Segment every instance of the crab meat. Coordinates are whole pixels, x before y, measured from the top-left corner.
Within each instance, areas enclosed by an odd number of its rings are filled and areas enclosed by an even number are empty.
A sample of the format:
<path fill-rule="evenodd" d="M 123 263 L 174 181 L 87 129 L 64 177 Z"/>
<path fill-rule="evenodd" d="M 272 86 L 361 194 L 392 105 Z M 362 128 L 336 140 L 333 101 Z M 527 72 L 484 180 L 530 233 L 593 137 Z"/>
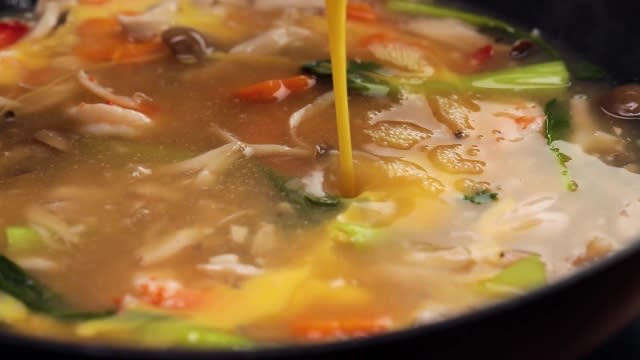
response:
<path fill-rule="evenodd" d="M 153 124 L 152 120 L 144 114 L 140 112 L 115 105 L 103 104 L 87 104 L 83 103 L 67 110 L 68 115 L 79 122 L 79 131 L 89 134 L 96 135 L 107 135 L 129 137 L 135 137 L 141 135 L 146 129 L 150 128 Z"/>
<path fill-rule="evenodd" d="M 112 89 L 102 86 L 93 78 L 89 76 L 86 72 L 81 70 L 77 75 L 78 81 L 88 90 L 111 104 L 114 104 L 126 108 L 139 110 L 144 101 L 152 101 L 149 97 L 143 93 L 137 92 L 131 97 L 114 94 Z"/>

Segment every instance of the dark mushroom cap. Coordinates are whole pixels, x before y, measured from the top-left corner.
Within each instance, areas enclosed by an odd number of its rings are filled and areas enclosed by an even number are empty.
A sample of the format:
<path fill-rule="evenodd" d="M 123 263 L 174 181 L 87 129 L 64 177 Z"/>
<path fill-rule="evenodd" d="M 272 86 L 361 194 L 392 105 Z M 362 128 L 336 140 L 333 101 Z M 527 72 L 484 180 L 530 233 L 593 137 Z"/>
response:
<path fill-rule="evenodd" d="M 183 63 L 189 64 L 198 63 L 214 52 L 214 47 L 211 40 L 204 34 L 196 29 L 180 26 L 176 26 L 165 30 L 162 34 L 162 41 L 170 48 L 176 59 Z"/>
<path fill-rule="evenodd" d="M 640 84 L 630 84 L 614 88 L 605 94 L 600 100 L 600 108 L 607 114 L 617 118 L 628 119 L 640 119 Z"/>

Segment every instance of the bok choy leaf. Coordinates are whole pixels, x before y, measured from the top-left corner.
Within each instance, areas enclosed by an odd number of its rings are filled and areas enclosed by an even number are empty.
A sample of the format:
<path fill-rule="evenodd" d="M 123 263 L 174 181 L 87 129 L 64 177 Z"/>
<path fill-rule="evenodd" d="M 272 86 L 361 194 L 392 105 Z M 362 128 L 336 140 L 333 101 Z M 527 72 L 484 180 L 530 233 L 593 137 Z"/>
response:
<path fill-rule="evenodd" d="M 126 338 L 135 341 L 144 345 L 159 346 L 198 348 L 208 349 L 223 348 L 243 349 L 251 347 L 253 343 L 244 337 L 230 333 L 200 326 L 189 321 L 175 318 L 159 313 L 135 311 L 128 311 L 110 317 L 85 321 L 78 324 L 75 329 L 78 336 L 88 338 L 99 336 Z"/>
<path fill-rule="evenodd" d="M 113 311 L 95 312 L 97 313 L 89 312 L 86 313 L 74 311 L 70 305 L 58 294 L 36 279 L 32 277 L 25 272 L 17 265 L 6 257 L 0 254 L 0 292 L 3 292 L 13 297 L 21 302 L 31 310 L 47 314 L 60 319 L 73 320 L 99 317 L 111 314 Z"/>
<path fill-rule="evenodd" d="M 338 197 L 330 195 L 318 196 L 311 194 L 304 190 L 303 185 L 299 179 L 289 177 L 259 163 L 255 163 L 257 168 L 265 177 L 282 198 L 290 205 L 294 212 L 293 216 L 284 219 L 291 225 L 302 224 L 314 224 L 321 223 L 334 217 L 344 210 L 344 200 Z"/>
<path fill-rule="evenodd" d="M 466 76 L 450 76 L 448 80 L 430 79 L 415 79 L 404 75 L 402 76 L 394 75 L 376 63 L 350 60 L 348 70 L 348 77 L 357 78 L 358 82 L 348 82 L 349 90 L 365 95 L 382 95 L 394 90 L 401 89 L 411 92 L 420 93 L 430 93 L 460 91 L 512 91 L 516 92 L 523 91 L 533 92 L 538 91 L 561 90 L 566 88 L 570 85 L 569 74 L 563 62 L 556 61 L 507 69 L 494 72 L 477 74 Z M 303 66 L 303 71 L 313 74 L 319 77 L 331 77 L 330 60 L 311 62 Z"/>
<path fill-rule="evenodd" d="M 570 176 L 567 164 L 571 159 L 568 155 L 564 154 L 558 147 L 554 145 L 555 141 L 562 139 L 570 127 L 570 115 L 567 106 L 556 99 L 553 99 L 546 104 L 544 109 L 545 117 L 545 135 L 550 149 L 556 157 L 562 169 L 562 174 L 565 180 L 567 190 L 573 192 L 578 190 L 578 184 Z"/>

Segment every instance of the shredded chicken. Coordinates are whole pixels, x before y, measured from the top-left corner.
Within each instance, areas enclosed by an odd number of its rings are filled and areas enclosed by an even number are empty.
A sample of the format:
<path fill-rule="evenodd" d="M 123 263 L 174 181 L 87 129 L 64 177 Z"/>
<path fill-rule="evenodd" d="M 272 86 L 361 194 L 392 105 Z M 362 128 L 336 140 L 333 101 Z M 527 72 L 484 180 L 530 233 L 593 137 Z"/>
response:
<path fill-rule="evenodd" d="M 38 6 L 35 13 L 39 14 L 39 19 L 37 23 L 25 38 L 32 39 L 38 39 L 46 36 L 52 32 L 55 29 L 64 13 L 78 2 L 75 0 L 60 0 L 58 1 L 51 0 L 47 1 L 39 1 Z"/>
<path fill-rule="evenodd" d="M 142 134 L 142 132 L 153 125 L 152 120 L 144 114 L 140 112 L 115 105 L 101 104 L 87 104 L 83 103 L 67 110 L 67 114 L 79 122 L 79 130 L 85 133 L 95 135 L 108 135 L 128 137 L 134 137 Z"/>
<path fill-rule="evenodd" d="M 241 276 L 253 276 L 261 274 L 263 270 L 253 265 L 245 264 L 240 263 L 237 255 L 233 254 L 225 254 L 212 257 L 209 260 L 206 264 L 198 265 L 198 268 L 211 274 L 229 274 Z"/>
<path fill-rule="evenodd" d="M 34 134 L 34 139 L 35 139 L 49 146 L 54 149 L 65 152 L 70 149 L 71 145 L 68 139 L 62 134 L 58 132 L 53 130 L 44 129 L 40 130 Z"/>
<path fill-rule="evenodd" d="M 165 166 L 158 170 L 159 173 L 192 173 L 204 170 L 211 174 L 216 174 L 223 170 L 228 168 L 232 163 L 244 156 L 251 156 L 245 147 L 237 143 L 229 143 L 187 160 Z"/>
<path fill-rule="evenodd" d="M 129 15 L 118 15 L 117 19 L 123 28 L 128 38 L 135 41 L 146 41 L 159 35 L 166 29 L 173 25 L 176 14 L 178 10 L 178 0 L 166 0 L 149 8 L 141 14 L 128 16 Z"/>
<path fill-rule="evenodd" d="M 16 263 L 21 267 L 27 270 L 32 271 L 46 271 L 46 272 L 59 270 L 60 268 L 59 264 L 51 260 L 45 258 L 39 257 L 27 257 L 23 258 L 16 259 Z"/>
<path fill-rule="evenodd" d="M 214 232 L 212 228 L 187 228 L 177 231 L 177 232 L 158 242 L 153 242 L 139 251 L 139 258 L 140 264 L 144 266 L 156 264 L 169 258 L 177 254 L 188 247 L 195 244 L 204 237 Z"/>
<path fill-rule="evenodd" d="M 78 88 L 77 84 L 67 81 L 55 82 L 45 86 L 33 90 L 17 99 L 21 105 L 16 111 L 20 114 L 29 114 L 39 112 L 58 105 L 74 96 Z"/>
<path fill-rule="evenodd" d="M 112 89 L 102 86 L 93 78 L 88 75 L 85 71 L 82 70 L 78 72 L 77 77 L 78 81 L 88 90 L 108 102 L 108 103 L 131 109 L 140 110 L 141 104 L 145 101 L 153 101 L 148 96 L 140 92 L 137 92 L 131 97 L 114 94 Z"/>
<path fill-rule="evenodd" d="M 304 28 L 296 26 L 288 26 L 286 27 L 279 27 L 265 32 L 251 39 L 234 46 L 229 52 L 230 54 L 246 53 L 267 55 L 268 54 L 275 54 L 285 47 L 303 40 L 311 35 L 310 31 Z"/>
<path fill-rule="evenodd" d="M 53 234 L 64 241 L 66 245 L 74 244 L 78 242 L 78 237 L 76 231 L 62 219 L 50 212 L 40 207 L 32 207 L 26 210 L 26 214 L 27 220 L 36 230 L 41 229 L 45 229 L 48 233 Z M 43 239 L 50 245 L 55 245 L 55 241 L 46 241 L 50 236 L 44 236 Z"/>
<path fill-rule="evenodd" d="M 248 144 L 241 141 L 227 131 L 222 129 L 216 125 L 212 123 L 211 128 L 215 135 L 216 135 L 225 141 L 238 144 L 246 149 L 245 153 L 247 157 L 254 156 L 262 157 L 267 156 L 279 156 L 302 157 L 309 157 L 313 155 L 313 153 L 310 149 L 292 148 L 284 145 L 272 144 Z"/>

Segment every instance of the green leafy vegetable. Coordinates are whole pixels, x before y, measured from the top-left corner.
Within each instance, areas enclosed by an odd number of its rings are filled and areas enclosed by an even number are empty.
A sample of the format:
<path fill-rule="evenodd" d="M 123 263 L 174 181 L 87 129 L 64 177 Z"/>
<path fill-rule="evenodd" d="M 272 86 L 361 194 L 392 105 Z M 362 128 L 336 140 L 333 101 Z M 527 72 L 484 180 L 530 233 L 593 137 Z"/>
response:
<path fill-rule="evenodd" d="M 326 196 L 317 196 L 309 193 L 304 190 L 303 185 L 299 179 L 288 177 L 275 171 L 261 164 L 256 163 L 256 165 L 282 197 L 290 204 L 296 215 L 295 219 L 289 218 L 291 224 L 299 223 L 310 224 L 320 223 L 334 217 L 344 209 L 344 200 L 338 197 L 328 195 Z"/>
<path fill-rule="evenodd" d="M 109 311 L 94 313 L 84 313 L 72 311 L 71 306 L 58 294 L 47 287 L 36 279 L 30 276 L 14 263 L 4 256 L 0 255 L 0 291 L 5 293 L 13 297 L 21 302 L 31 310 L 44 313 L 58 318 L 70 320 L 99 317 L 111 314 L 113 312 Z"/>
<path fill-rule="evenodd" d="M 5 229 L 5 233 L 7 242 L 7 251 L 10 253 L 18 253 L 32 250 L 40 248 L 43 246 L 43 242 L 38 232 L 32 228 L 27 226 L 10 226 Z"/>
<path fill-rule="evenodd" d="M 545 133 L 548 145 L 552 145 L 554 141 L 562 139 L 570 127 L 570 116 L 567 107 L 556 99 L 553 99 L 546 104 L 544 109 L 545 115 Z"/>
<path fill-rule="evenodd" d="M 392 90 L 402 89 L 412 92 L 429 94 L 441 92 L 498 90 L 507 91 L 539 91 L 565 89 L 570 85 L 568 72 L 563 62 L 557 61 L 519 67 L 488 73 L 457 77 L 452 75 L 447 80 L 425 79 L 427 80 L 393 74 L 380 65 L 369 62 L 359 62 L 351 60 L 348 72 L 352 79 L 359 79 L 349 83 L 349 89 L 364 95 L 383 95 Z M 323 60 L 310 63 L 303 66 L 303 70 L 320 77 L 332 74 L 329 60 Z"/>
<path fill-rule="evenodd" d="M 570 127 L 570 117 L 567 105 L 560 102 L 556 99 L 553 99 L 546 104 L 544 109 L 545 115 L 545 135 L 550 149 L 556 157 L 562 169 L 562 174 L 565 180 L 567 190 L 573 192 L 578 190 L 578 184 L 570 176 L 567 164 L 571 159 L 569 156 L 560 151 L 558 147 L 554 145 L 554 142 L 563 138 Z"/>
<path fill-rule="evenodd" d="M 487 190 L 483 190 L 470 195 L 466 194 L 464 196 L 464 200 L 469 201 L 474 204 L 480 205 L 489 203 L 493 201 L 498 201 L 498 194 Z"/>
<path fill-rule="evenodd" d="M 330 225 L 331 238 L 339 242 L 346 243 L 358 246 L 363 246 L 368 245 L 382 238 L 385 234 L 384 230 L 365 225 L 336 221 Z"/>
<path fill-rule="evenodd" d="M 493 296 L 503 296 L 517 294 L 542 286 L 546 283 L 546 269 L 544 264 L 538 256 L 530 256 L 520 260 L 509 266 L 491 278 L 480 282 L 479 286 L 479 290 L 486 295 Z"/>
<path fill-rule="evenodd" d="M 251 347 L 254 343 L 243 337 L 230 333 L 207 328 L 192 323 L 186 320 L 177 319 L 163 314 L 134 311 L 129 311 L 111 317 L 86 321 L 76 325 L 76 332 L 78 336 L 89 338 L 97 336 L 109 336 L 129 339 L 144 345 L 161 346 L 177 346 L 195 348 L 227 348 L 242 349 Z"/>
<path fill-rule="evenodd" d="M 459 10 L 441 6 L 400 0 L 387 1 L 387 8 L 393 11 L 399 12 L 411 15 L 454 18 L 475 26 L 479 27 L 480 29 L 485 28 L 499 31 L 508 35 L 513 39 L 528 39 L 532 41 L 543 49 L 553 57 L 558 58 L 560 57 L 557 51 L 550 45 L 539 37 L 532 34 L 506 22 L 491 17 L 478 15 Z"/>
<path fill-rule="evenodd" d="M 381 79 L 383 67 L 375 63 L 362 61 L 350 60 L 347 65 L 347 85 L 349 89 L 368 96 L 385 96 L 393 90 L 392 86 L 388 81 Z M 331 64 L 329 60 L 320 60 L 303 65 L 302 70 L 306 72 L 319 76 L 332 76 Z"/>
<path fill-rule="evenodd" d="M 516 91 L 538 89 L 555 89 L 566 88 L 570 86 L 569 74 L 563 62 L 559 61 L 554 61 L 545 63 L 513 68 L 490 73 L 475 75 L 465 78 L 465 80 L 471 87 L 481 89 L 511 90 Z"/>

